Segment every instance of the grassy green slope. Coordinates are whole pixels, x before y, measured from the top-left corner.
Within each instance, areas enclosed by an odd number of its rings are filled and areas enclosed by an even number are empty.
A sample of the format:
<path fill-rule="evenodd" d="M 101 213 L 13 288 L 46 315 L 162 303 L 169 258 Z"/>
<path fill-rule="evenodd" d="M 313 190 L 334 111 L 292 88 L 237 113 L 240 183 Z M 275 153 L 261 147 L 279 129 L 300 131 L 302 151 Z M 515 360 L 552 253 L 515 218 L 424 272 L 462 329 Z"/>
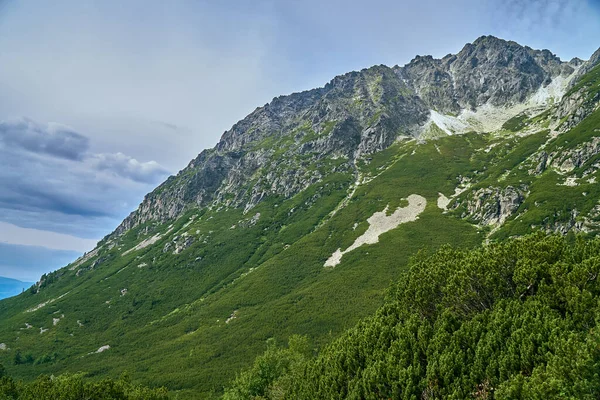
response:
<path fill-rule="evenodd" d="M 208 239 L 206 244 L 199 240 L 180 254 L 162 253 L 166 238 L 147 248 L 121 255 L 134 244 L 135 231 L 127 235 L 122 243 L 99 257 L 107 258 L 93 269 L 77 276 L 73 270 L 35 294 L 27 294 L 0 304 L 5 321 L 0 327 L 0 341 L 31 356 L 32 363 L 10 366 L 11 373 L 28 378 L 44 373 L 88 371 L 93 375 L 117 375 L 124 370 L 130 371 L 133 378 L 150 385 L 165 386 L 191 396 L 218 393 L 239 368 L 251 361 L 269 337 L 284 339 L 295 332 L 310 335 L 321 345 L 381 305 L 384 289 L 399 276 L 410 255 L 424 247 L 437 247 L 446 243 L 471 246 L 481 242 L 483 236 L 472 225 L 442 213 L 436 206 L 438 192 L 452 194 L 458 175 L 470 174 L 473 167 L 471 155 L 487 142 L 474 134 L 418 145 L 413 141 L 400 143 L 380 154 L 363 167 L 365 174 L 378 175 L 369 183 L 359 186 L 351 200 L 331 218 L 330 213 L 349 194 L 350 176 L 334 176 L 286 202 L 271 198 L 244 217 L 239 210 L 203 211 L 188 227 L 189 215 L 178 221 L 170 233 L 180 235 L 182 230 Z M 427 197 L 428 206 L 419 219 L 382 235 L 378 244 L 362 247 L 344 256 L 341 264 L 333 269 L 323 267 L 324 261 L 339 247 L 347 247 L 368 228 L 366 219 L 387 205 L 400 206 L 400 199 L 414 193 Z M 243 227 L 239 220 L 249 220 L 256 211 L 262 214 L 255 226 Z M 65 296 L 32 313 L 25 310 L 63 295 Z M 9 365 L 12 353 L 0 352 L 0 359 Z M 100 354 L 88 354 L 105 345 L 112 348 Z M 235 319 L 224 323 L 237 310 Z M 51 323 L 53 318 L 61 319 L 55 326 Z M 50 330 L 40 335 L 40 327 Z"/>

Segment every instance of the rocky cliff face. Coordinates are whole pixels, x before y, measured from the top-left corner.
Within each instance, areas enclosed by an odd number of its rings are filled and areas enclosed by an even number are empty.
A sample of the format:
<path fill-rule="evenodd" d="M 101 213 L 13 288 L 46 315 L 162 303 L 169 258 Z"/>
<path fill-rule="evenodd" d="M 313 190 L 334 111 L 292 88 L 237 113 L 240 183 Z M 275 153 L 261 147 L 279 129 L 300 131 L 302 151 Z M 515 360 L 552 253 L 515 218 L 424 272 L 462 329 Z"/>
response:
<path fill-rule="evenodd" d="M 397 74 L 408 82 L 411 87 L 432 109 L 445 113 L 452 113 L 456 114 L 465 109 L 474 109 L 488 103 L 495 106 L 503 106 L 522 103 L 542 86 L 546 86 L 557 76 L 568 76 L 574 72 L 573 64 L 563 62 L 547 50 L 536 50 L 490 36 L 478 38 L 473 44 L 467 44 L 457 55 L 448 55 L 439 61 L 429 56 L 416 58 L 407 65 L 396 69 Z"/>
<path fill-rule="evenodd" d="M 466 200 L 466 210 L 461 217 L 465 218 L 468 217 L 474 220 L 479 224 L 484 225 L 496 225 L 504 223 L 506 219 L 515 214 L 526 197 L 528 193 L 528 188 L 525 184 L 519 187 L 507 186 L 506 188 L 494 187 L 483 188 L 472 192 Z"/>
<path fill-rule="evenodd" d="M 400 136 L 415 136 L 428 117 L 428 106 L 389 68 L 383 65 L 337 77 L 323 88 L 276 98 L 270 103 L 256 110 L 225 133 L 214 149 L 204 151 L 176 176 L 169 179 L 146 197 L 140 207 L 125 220 L 115 232 L 119 234 L 148 221 L 164 222 L 181 214 L 188 207 L 200 207 L 220 204 L 225 206 L 251 208 L 267 195 L 292 196 L 321 179 L 323 175 L 335 172 L 352 171 L 356 160 L 363 156 L 387 148 Z"/>
<path fill-rule="evenodd" d="M 573 59 L 577 62 L 582 66 L 576 72 L 573 80 L 570 85 L 572 88 L 576 84 L 581 77 L 591 71 L 594 67 L 600 63 L 600 48 L 586 61 L 582 61 L 578 59 Z"/>
<path fill-rule="evenodd" d="M 440 60 L 430 56 L 417 57 L 404 67 L 378 66 L 336 77 L 322 88 L 275 98 L 271 103 L 259 108 L 225 132 L 215 148 L 204 151 L 176 176 L 170 178 L 146 197 L 140 206 L 115 230 L 117 235 L 146 222 L 163 222 L 174 219 L 191 207 L 242 207 L 247 211 L 267 196 L 278 195 L 289 198 L 333 172 L 354 172 L 357 160 L 388 147 L 400 136 L 420 136 L 433 111 L 453 115 L 485 105 L 508 106 L 521 103 L 558 77 L 570 76 L 581 63 L 576 59 L 567 64 L 547 50 L 539 51 L 487 35 L 467 45 L 457 55 L 449 55 Z M 574 105 L 562 111 L 571 116 Z"/>

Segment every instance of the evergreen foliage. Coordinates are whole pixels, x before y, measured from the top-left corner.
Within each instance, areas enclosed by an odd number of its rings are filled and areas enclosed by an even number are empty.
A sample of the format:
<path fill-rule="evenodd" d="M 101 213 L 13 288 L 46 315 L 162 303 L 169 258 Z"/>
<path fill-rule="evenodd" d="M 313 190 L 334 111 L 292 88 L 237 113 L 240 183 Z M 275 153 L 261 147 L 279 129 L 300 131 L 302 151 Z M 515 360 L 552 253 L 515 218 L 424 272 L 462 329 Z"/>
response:
<path fill-rule="evenodd" d="M 122 375 L 118 380 L 105 379 L 95 382 L 85 379 L 84 374 L 62 375 L 57 377 L 44 375 L 29 383 L 17 381 L 6 375 L 4 367 L 0 363 L 0 399 L 5 400 L 122 400 L 164 400 L 168 398 L 166 388 L 152 389 L 132 384 L 126 374 Z"/>
<path fill-rule="evenodd" d="M 246 393 L 245 397 L 228 398 L 353 399 L 538 399 L 547 398 L 596 399 L 600 397 L 600 282 L 600 239 L 570 241 L 566 238 L 538 234 L 470 250 L 459 250 L 446 246 L 430 256 L 422 252 L 413 258 L 408 272 L 390 289 L 386 302 L 375 315 L 362 321 L 322 350 L 318 356 L 301 363 L 292 363 L 298 356 L 289 350 L 268 349 L 249 370 L 240 375 L 228 392 Z M 246 391 L 266 368 L 262 365 L 276 354 L 289 359 L 271 362 L 271 366 L 288 363 L 291 367 L 259 391 Z M 292 382 L 281 394 L 282 382 Z"/>

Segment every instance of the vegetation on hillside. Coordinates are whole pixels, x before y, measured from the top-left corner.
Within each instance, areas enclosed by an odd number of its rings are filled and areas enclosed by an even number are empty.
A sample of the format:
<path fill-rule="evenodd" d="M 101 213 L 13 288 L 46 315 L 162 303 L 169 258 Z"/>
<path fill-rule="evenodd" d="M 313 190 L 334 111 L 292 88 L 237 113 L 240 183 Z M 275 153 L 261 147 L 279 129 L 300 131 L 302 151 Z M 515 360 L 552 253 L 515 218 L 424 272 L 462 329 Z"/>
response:
<path fill-rule="evenodd" d="M 122 400 L 168 400 L 167 392 L 164 388 L 152 389 L 132 384 L 126 374 L 117 380 L 105 379 L 98 381 L 91 381 L 81 374 L 55 376 L 41 376 L 31 382 L 17 381 L 7 375 L 4 366 L 0 363 L 0 399 L 5 400 Z"/>
<path fill-rule="evenodd" d="M 322 350 L 318 356 L 311 357 L 294 345 L 279 350 L 271 347 L 255 361 L 253 367 L 239 375 L 225 395 L 227 400 L 252 398 L 329 399 L 533 399 L 556 398 L 596 399 L 600 397 L 600 281 L 600 239 L 584 240 L 538 234 L 470 250 L 461 250 L 445 247 L 431 255 L 420 253 L 412 259 L 409 270 L 390 290 L 385 304 L 372 317 L 365 319 Z"/>

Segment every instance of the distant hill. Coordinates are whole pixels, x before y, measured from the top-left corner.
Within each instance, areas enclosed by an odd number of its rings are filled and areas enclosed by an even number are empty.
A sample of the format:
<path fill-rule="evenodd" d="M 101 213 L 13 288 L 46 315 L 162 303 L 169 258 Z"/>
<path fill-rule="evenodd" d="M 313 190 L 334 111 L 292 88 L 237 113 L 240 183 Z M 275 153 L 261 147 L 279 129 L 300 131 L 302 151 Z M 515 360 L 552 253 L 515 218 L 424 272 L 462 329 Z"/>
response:
<path fill-rule="evenodd" d="M 14 279 L 0 277 L 0 299 L 11 297 L 21 293 L 25 289 L 29 288 L 33 283 L 29 282 L 24 282 Z"/>

